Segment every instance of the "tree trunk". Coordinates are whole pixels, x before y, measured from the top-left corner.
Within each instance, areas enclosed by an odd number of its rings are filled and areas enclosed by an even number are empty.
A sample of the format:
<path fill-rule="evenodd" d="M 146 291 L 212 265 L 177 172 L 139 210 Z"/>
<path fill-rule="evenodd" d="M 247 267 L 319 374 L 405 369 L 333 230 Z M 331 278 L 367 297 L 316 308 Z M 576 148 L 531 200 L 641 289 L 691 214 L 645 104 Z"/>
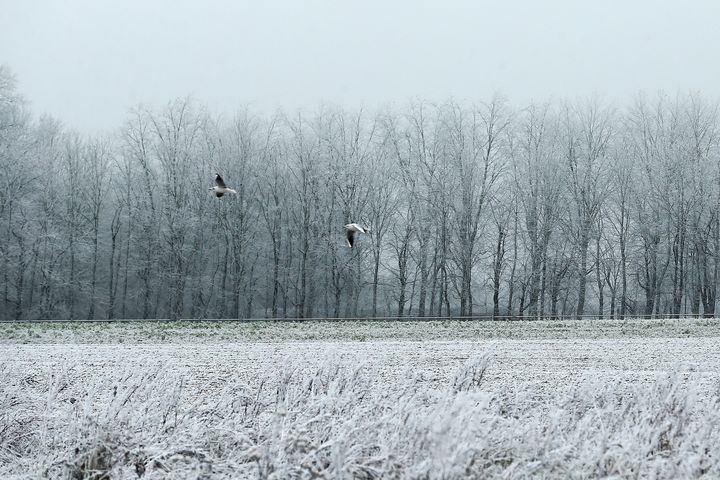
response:
<path fill-rule="evenodd" d="M 88 315 L 88 319 L 94 319 L 95 315 L 97 273 L 98 254 L 99 217 L 95 216 L 93 224 L 93 254 L 91 280 L 90 305 Z"/>
<path fill-rule="evenodd" d="M 598 318 L 601 319 L 603 318 L 604 310 L 604 281 L 603 277 L 601 273 L 601 252 L 600 243 L 601 233 L 599 228 L 598 233 L 596 237 L 596 263 L 595 267 L 596 273 L 596 281 L 598 289 L 598 297 L 599 305 Z"/>
<path fill-rule="evenodd" d="M 500 316 L 499 294 L 504 253 L 505 235 L 504 229 L 500 224 L 498 227 L 498 235 L 496 244 L 494 264 L 493 275 L 493 319 L 494 319 Z"/>
<path fill-rule="evenodd" d="M 582 228 L 579 246 L 580 261 L 578 275 L 578 291 L 577 318 L 581 320 L 584 315 L 586 290 L 587 270 L 587 261 L 589 242 L 589 225 L 585 224 Z"/>

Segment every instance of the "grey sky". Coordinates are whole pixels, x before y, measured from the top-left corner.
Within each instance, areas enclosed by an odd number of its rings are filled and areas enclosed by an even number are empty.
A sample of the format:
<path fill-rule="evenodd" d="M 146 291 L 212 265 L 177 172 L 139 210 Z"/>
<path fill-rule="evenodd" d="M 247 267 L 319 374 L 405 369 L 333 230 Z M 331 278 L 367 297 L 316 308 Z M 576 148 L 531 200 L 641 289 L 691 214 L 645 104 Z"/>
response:
<path fill-rule="evenodd" d="M 451 97 L 462 100 L 488 99 L 498 90 L 515 104 L 558 97 L 572 97 L 596 94 L 622 102 L 639 90 L 654 91 L 700 90 L 715 98 L 720 92 L 720 27 L 720 2 L 715 0 L 655 1 L 510 0 L 506 1 L 373 1 L 272 1 L 74 0 L 70 1 L 0 0 L 0 62 L 9 65 L 18 77 L 20 89 L 32 103 L 34 113 L 50 113 L 71 126 L 87 130 L 119 127 L 129 108 L 142 102 L 158 105 L 188 93 L 217 112 L 231 112 L 246 103 L 261 111 L 316 107 L 323 101 L 370 108 L 389 102 L 403 104 L 411 97 L 441 100 Z"/>

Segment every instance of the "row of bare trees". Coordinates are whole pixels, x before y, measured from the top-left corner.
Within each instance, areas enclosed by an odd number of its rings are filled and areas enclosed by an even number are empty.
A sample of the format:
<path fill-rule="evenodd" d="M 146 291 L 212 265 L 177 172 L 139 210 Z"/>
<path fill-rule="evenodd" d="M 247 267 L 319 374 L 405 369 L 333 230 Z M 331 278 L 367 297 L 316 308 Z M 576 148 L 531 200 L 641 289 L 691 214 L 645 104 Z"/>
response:
<path fill-rule="evenodd" d="M 230 119 L 216 116 L 188 98 L 173 101 L 161 108 L 139 107 L 128 114 L 125 124 L 109 135 L 84 136 L 49 118 L 34 119 L 8 68 L 0 69 L 0 316 L 4 319 L 333 317 L 384 316 L 481 316 L 539 318 L 592 315 L 620 318 L 629 315 L 714 315 L 720 262 L 720 148 L 718 105 L 698 95 L 639 97 L 629 106 L 617 109 L 598 101 L 558 102 L 513 109 L 502 97 L 478 104 L 411 102 L 404 109 L 371 113 L 324 106 L 312 114 L 262 116 L 243 109 Z M 343 242 L 343 225 L 350 221 L 368 224 L 372 230 L 350 249 Z M 215 172 L 220 172 L 238 195 L 215 198 L 209 190 Z"/>

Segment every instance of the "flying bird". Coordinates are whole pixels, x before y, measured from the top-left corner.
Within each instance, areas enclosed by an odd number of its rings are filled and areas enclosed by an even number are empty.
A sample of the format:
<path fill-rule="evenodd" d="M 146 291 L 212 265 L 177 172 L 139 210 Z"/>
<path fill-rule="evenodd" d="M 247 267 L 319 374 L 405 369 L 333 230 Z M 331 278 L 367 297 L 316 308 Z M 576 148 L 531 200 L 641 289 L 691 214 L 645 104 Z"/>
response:
<path fill-rule="evenodd" d="M 237 193 L 236 190 L 227 187 L 224 181 L 220 175 L 216 173 L 215 180 L 216 185 L 209 190 L 214 190 L 217 197 L 222 197 L 226 193 L 230 192 L 233 193 Z"/>
<path fill-rule="evenodd" d="M 355 223 L 350 223 L 345 225 L 346 235 L 346 242 L 351 249 L 353 246 L 356 234 L 361 233 L 369 233 L 370 229 L 367 227 L 362 227 Z"/>

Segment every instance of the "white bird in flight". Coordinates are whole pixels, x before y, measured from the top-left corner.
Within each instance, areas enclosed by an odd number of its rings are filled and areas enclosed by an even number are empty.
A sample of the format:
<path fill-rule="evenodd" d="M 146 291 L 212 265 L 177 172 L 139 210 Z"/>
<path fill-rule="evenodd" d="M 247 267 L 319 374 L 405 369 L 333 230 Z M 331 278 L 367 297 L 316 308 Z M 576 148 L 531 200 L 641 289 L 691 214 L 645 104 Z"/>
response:
<path fill-rule="evenodd" d="M 355 223 L 350 223 L 345 225 L 346 233 L 346 241 L 349 247 L 352 248 L 354 243 L 355 237 L 357 233 L 367 233 L 371 230 L 367 227 L 362 227 Z"/>
<path fill-rule="evenodd" d="M 216 174 L 215 179 L 216 186 L 209 189 L 214 190 L 217 197 L 222 197 L 226 193 L 230 192 L 233 193 L 237 193 L 236 190 L 227 187 L 222 178 L 219 174 Z"/>

